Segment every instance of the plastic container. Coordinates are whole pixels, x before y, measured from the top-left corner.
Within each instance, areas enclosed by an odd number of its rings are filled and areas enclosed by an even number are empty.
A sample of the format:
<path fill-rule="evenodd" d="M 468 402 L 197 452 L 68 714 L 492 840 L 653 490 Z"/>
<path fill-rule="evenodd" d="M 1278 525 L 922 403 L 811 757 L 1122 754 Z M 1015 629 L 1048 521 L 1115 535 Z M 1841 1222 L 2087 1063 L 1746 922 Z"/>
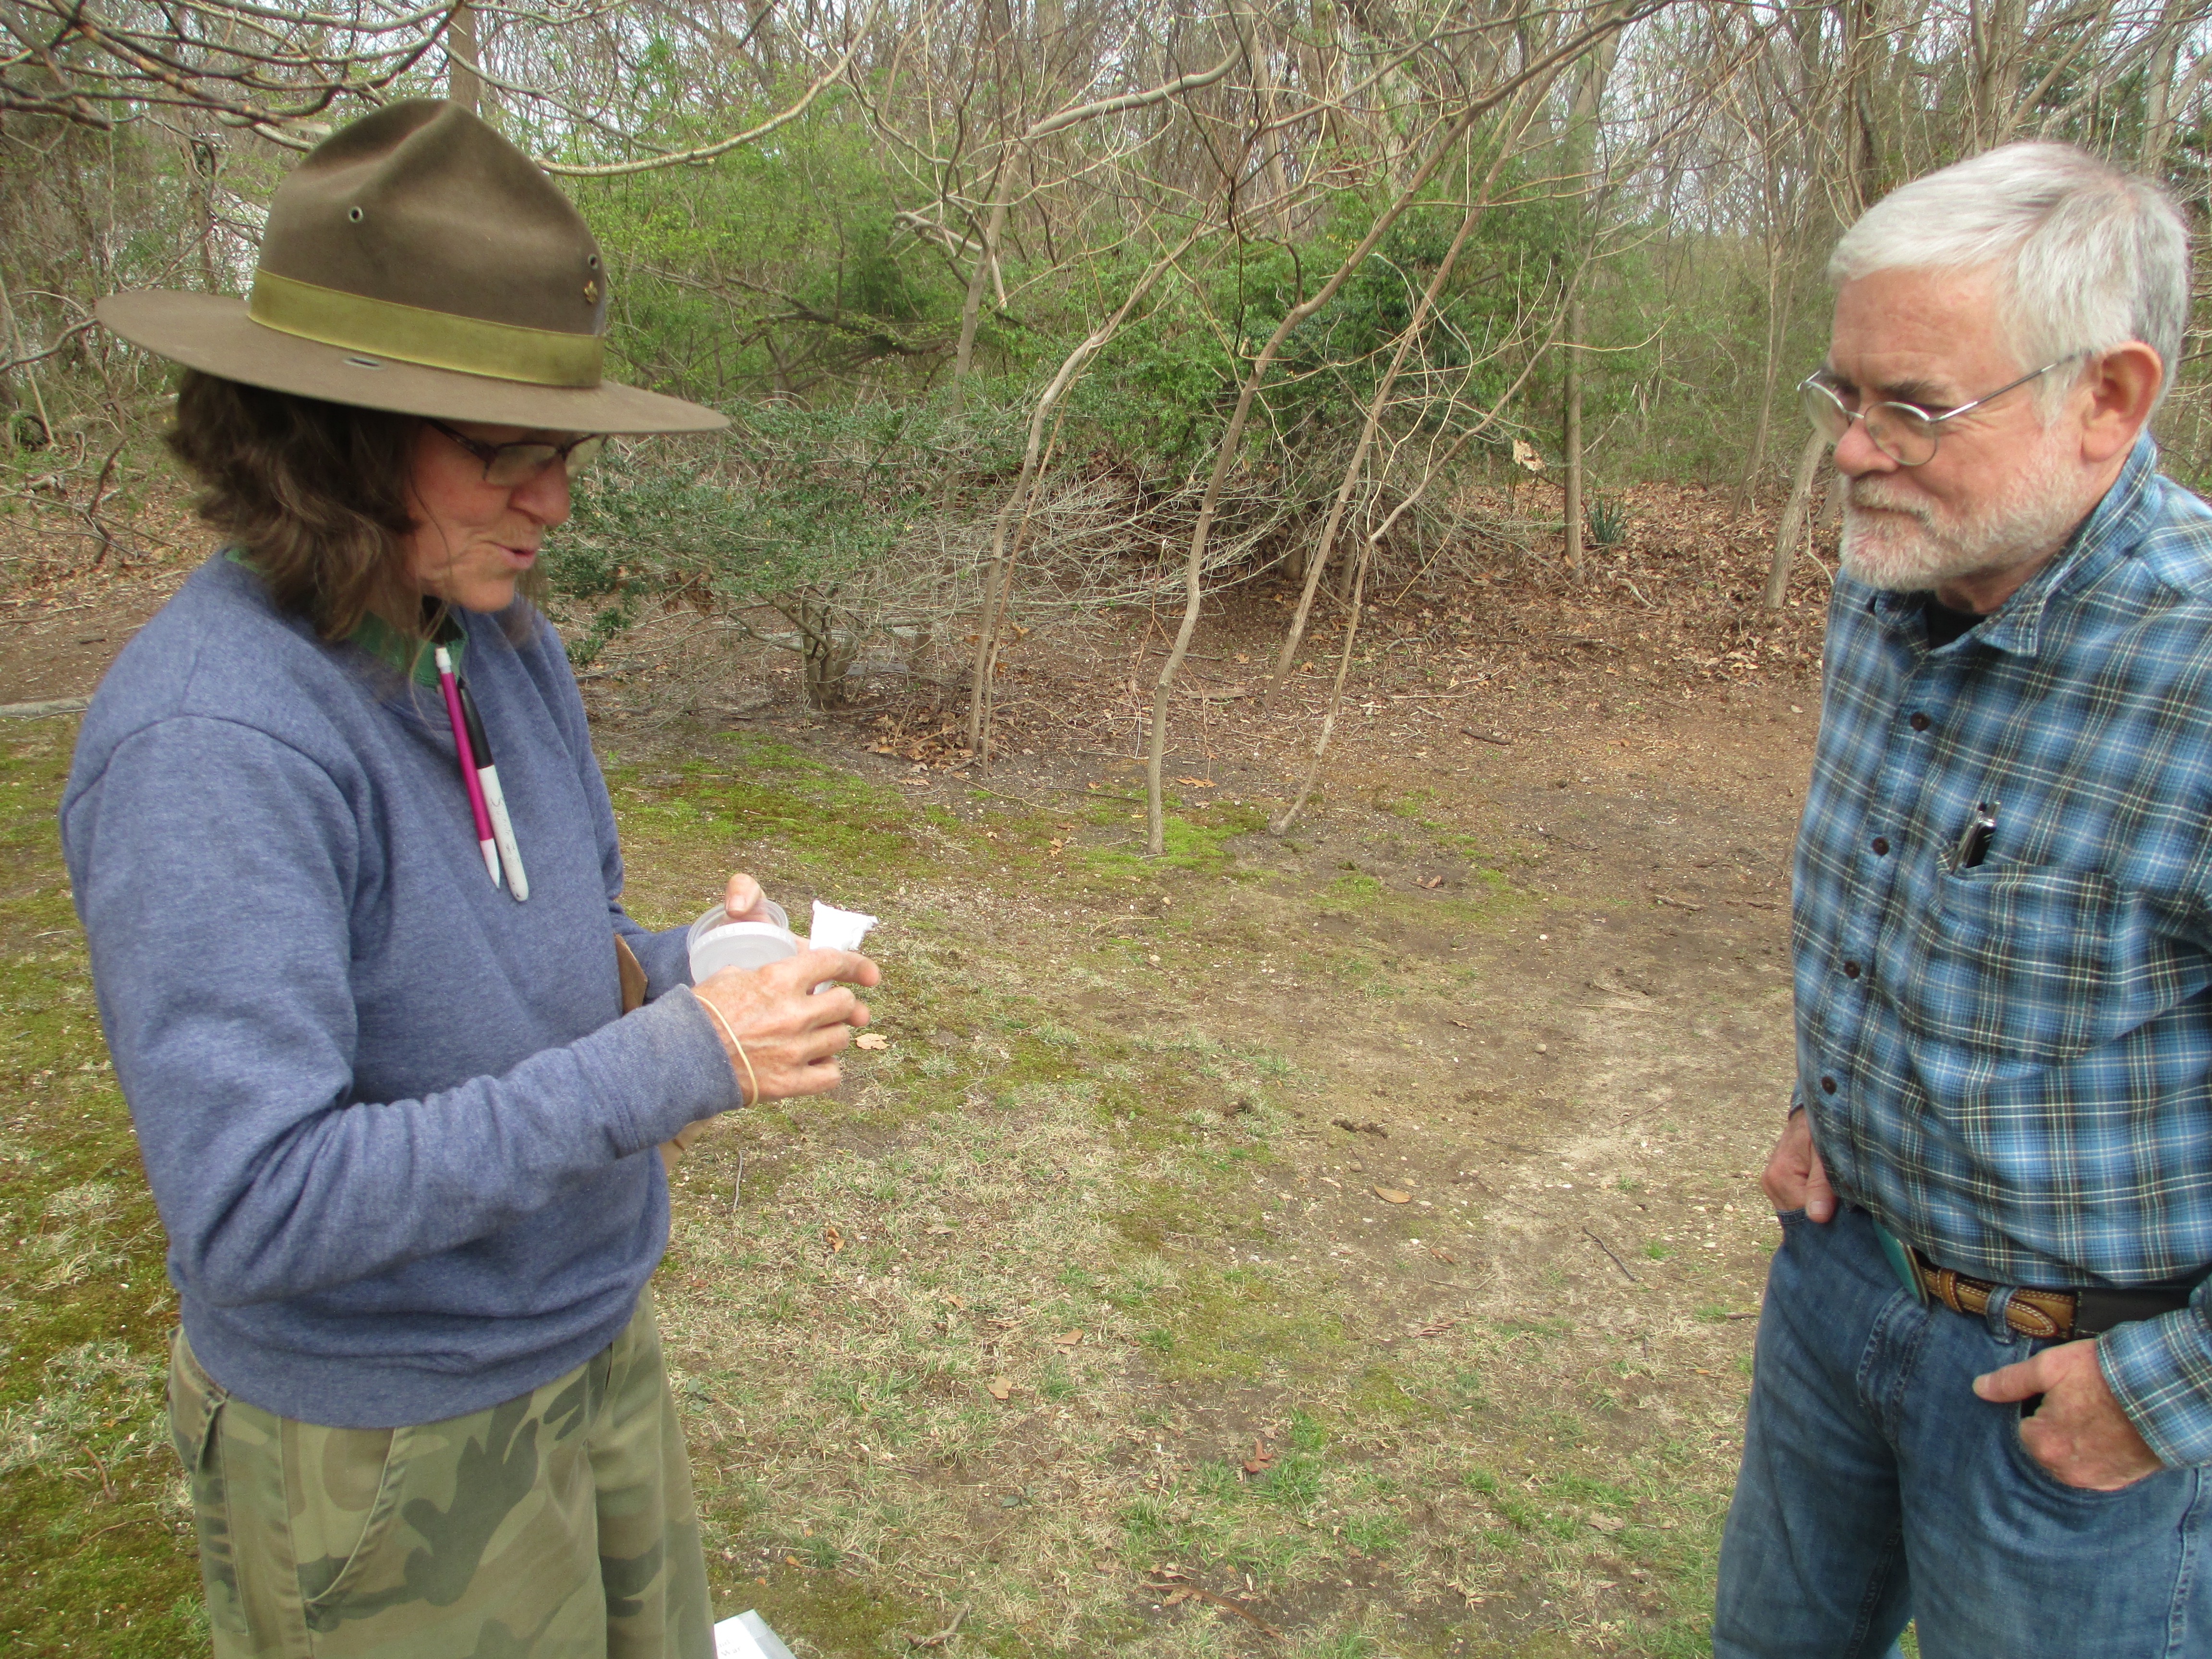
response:
<path fill-rule="evenodd" d="M 730 921 L 720 904 L 703 914 L 690 928 L 688 940 L 691 978 L 696 985 L 726 967 L 755 969 L 797 955 L 801 947 L 795 935 L 788 928 L 787 914 L 771 900 L 763 902 L 773 921 Z"/>

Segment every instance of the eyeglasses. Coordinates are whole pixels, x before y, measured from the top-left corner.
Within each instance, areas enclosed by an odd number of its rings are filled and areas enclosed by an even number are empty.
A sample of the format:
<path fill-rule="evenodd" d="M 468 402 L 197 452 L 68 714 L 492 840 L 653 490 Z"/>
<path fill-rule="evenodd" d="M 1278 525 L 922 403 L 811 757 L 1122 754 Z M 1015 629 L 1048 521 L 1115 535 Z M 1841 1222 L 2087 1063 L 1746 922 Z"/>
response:
<path fill-rule="evenodd" d="M 586 434 L 561 445 L 541 442 L 519 442 L 495 445 L 475 440 L 434 417 L 426 422 L 483 463 L 484 483 L 497 487 L 515 487 L 532 481 L 556 464 L 563 465 L 569 477 L 589 468 L 597 459 L 605 442 L 604 434 Z"/>
<path fill-rule="evenodd" d="M 1864 420 L 1869 438 L 1883 455 L 1904 466 L 1925 465 L 1936 454 L 1942 423 L 1983 406 L 2085 354 L 2076 352 L 2047 364 L 1981 398 L 1936 414 L 1911 404 L 1893 401 L 1879 402 L 1856 411 L 1846 406 L 1826 369 L 1818 370 L 1801 382 L 1797 389 L 1805 413 L 1815 429 L 1832 442 L 1840 442 L 1855 420 Z"/>

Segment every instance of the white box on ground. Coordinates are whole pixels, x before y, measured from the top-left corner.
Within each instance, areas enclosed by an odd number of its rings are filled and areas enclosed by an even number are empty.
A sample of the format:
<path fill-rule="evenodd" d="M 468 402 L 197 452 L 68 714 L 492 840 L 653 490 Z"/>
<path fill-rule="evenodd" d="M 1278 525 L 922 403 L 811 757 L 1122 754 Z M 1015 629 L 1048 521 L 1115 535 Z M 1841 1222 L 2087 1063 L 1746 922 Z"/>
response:
<path fill-rule="evenodd" d="M 756 1611 L 750 1610 L 716 1624 L 714 1632 L 716 1643 L 716 1659 L 796 1659 L 791 1650 Z"/>

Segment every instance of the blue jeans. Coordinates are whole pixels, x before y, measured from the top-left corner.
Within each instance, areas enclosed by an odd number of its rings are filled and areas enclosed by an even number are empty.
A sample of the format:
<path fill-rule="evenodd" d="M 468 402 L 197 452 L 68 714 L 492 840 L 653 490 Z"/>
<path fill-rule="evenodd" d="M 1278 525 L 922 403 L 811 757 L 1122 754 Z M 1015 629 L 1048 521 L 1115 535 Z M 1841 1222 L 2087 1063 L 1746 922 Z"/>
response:
<path fill-rule="evenodd" d="M 2212 1653 L 2212 1571 L 2203 1537 L 2212 1510 L 2212 1483 L 2199 1468 L 2165 1471 L 2110 1494 L 2067 1487 L 2039 1466 L 2019 1442 L 2020 1407 L 1984 1404 L 1970 1391 L 1974 1376 L 2027 1358 L 2039 1346 L 2005 1328 L 1999 1300 L 1984 1319 L 1918 1304 L 1899 1285 L 1865 1213 L 1847 1208 L 1826 1226 L 1786 1213 L 1759 1325 L 1743 1463 L 1723 1535 L 1714 1635 L 1717 1659 L 1869 1659 L 1889 1651 L 1910 1620 L 1926 1659 L 2132 1659 Z"/>

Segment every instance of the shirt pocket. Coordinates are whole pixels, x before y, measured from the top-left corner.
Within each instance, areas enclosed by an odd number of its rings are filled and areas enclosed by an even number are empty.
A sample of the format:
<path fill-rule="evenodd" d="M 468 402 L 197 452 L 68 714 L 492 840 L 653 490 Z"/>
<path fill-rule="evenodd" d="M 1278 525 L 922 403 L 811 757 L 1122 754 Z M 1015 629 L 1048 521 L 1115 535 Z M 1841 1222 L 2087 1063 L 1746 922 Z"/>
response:
<path fill-rule="evenodd" d="M 2080 1056 L 2098 1041 L 2113 987 L 2112 927 L 2116 903 L 2114 882 L 2103 872 L 1999 865 L 1948 874 L 1937 884 L 1934 903 L 1915 907 L 1907 921 L 1908 959 L 1897 1003 L 1902 1024 L 1916 1037 L 1990 1059 L 2047 1066 Z"/>

